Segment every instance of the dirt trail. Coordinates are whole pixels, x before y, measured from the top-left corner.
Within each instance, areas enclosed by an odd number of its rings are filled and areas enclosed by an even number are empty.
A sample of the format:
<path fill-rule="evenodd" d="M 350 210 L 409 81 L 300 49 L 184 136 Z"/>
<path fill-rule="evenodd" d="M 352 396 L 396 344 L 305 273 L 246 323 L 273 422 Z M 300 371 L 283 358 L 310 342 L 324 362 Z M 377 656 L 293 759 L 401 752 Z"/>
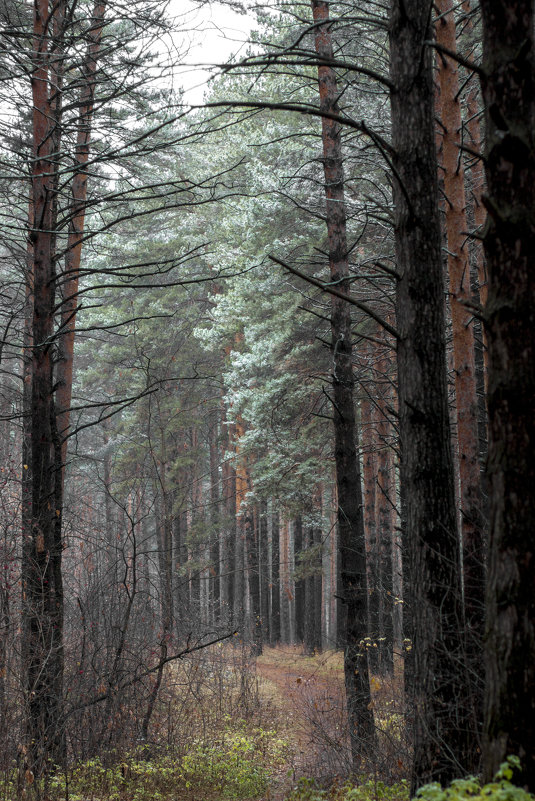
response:
<path fill-rule="evenodd" d="M 312 657 L 305 656 L 297 649 L 285 648 L 281 649 L 267 649 L 257 661 L 256 670 L 261 695 L 270 700 L 274 709 L 278 711 L 287 739 L 295 745 L 294 755 L 289 767 L 291 784 L 302 775 L 328 781 L 351 772 L 351 764 L 345 703 L 343 660 L 342 652 L 329 652 Z M 378 741 L 377 762 L 376 767 L 387 781 L 399 781 L 405 776 L 410 757 L 408 747 L 403 737 L 404 728 L 402 678 L 372 676 L 370 680 Z"/>
<path fill-rule="evenodd" d="M 331 777 L 345 771 L 348 766 L 348 746 L 346 733 L 343 672 L 339 655 L 333 654 L 312 657 L 306 657 L 295 649 L 267 649 L 264 654 L 257 662 L 257 674 L 260 680 L 261 693 L 267 695 L 282 717 L 296 749 L 290 767 L 293 780 L 305 775 L 320 778 Z"/>

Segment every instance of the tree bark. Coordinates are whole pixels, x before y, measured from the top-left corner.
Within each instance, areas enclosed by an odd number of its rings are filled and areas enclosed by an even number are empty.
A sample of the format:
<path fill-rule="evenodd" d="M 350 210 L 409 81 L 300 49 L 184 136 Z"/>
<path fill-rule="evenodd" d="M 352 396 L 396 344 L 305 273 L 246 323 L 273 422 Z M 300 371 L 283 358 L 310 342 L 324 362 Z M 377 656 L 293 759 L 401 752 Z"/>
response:
<path fill-rule="evenodd" d="M 301 517 L 299 515 L 294 522 L 294 562 L 295 566 L 294 575 L 295 599 L 295 620 L 296 642 L 303 642 L 305 631 L 305 583 L 302 576 L 302 563 L 305 546 L 305 538 L 303 532 L 303 526 Z"/>
<path fill-rule="evenodd" d="M 377 483 L 375 498 L 376 544 L 379 580 L 378 585 L 379 594 L 378 613 L 377 649 L 379 670 L 384 673 L 390 673 L 393 668 L 393 616 L 394 612 L 393 571 L 393 554 L 392 550 L 394 501 L 393 500 L 393 463 L 390 442 L 391 436 L 388 410 L 391 384 L 389 350 L 387 345 L 378 356 L 376 385 L 377 391 L 376 416 L 376 426 L 378 447 L 377 452 Z"/>
<path fill-rule="evenodd" d="M 259 506 L 258 544 L 259 562 L 259 576 L 260 584 L 259 588 L 260 596 L 260 612 L 262 632 L 262 643 L 268 644 L 269 640 L 269 559 L 268 555 L 269 551 L 268 546 L 268 509 L 266 501 L 262 501 Z"/>
<path fill-rule="evenodd" d="M 424 43 L 431 40 L 429 3 L 418 0 L 392 0 L 390 22 L 390 75 L 394 86 L 391 97 L 396 249 L 398 280 L 396 298 L 396 322 L 398 333 L 399 418 L 402 456 L 401 474 L 407 514 L 405 587 L 411 587 L 410 610 L 413 674 L 410 688 L 414 706 L 412 791 L 425 782 L 438 781 L 445 783 L 471 769 L 473 762 L 473 737 L 467 718 L 464 628 L 458 534 L 457 530 L 446 378 L 444 297 L 434 125 L 433 86 L 431 51 Z"/>
<path fill-rule="evenodd" d="M 322 616 L 323 594 L 323 538 L 321 528 L 315 527 L 312 532 L 312 543 L 316 550 L 315 564 L 316 570 L 313 580 L 314 623 L 313 646 L 316 653 L 320 653 L 322 649 Z M 320 503 L 321 501 L 321 492 L 320 494 Z"/>
<path fill-rule="evenodd" d="M 304 579 L 303 627 L 303 634 L 304 652 L 309 655 L 313 654 L 315 649 L 315 584 L 314 582 L 315 578 L 309 556 L 307 556 L 306 567 L 306 575 Z M 304 530 L 303 546 L 303 550 L 306 555 L 314 545 L 313 539 L 314 533 L 312 528 L 308 527 Z"/>
<path fill-rule="evenodd" d="M 281 638 L 281 613 L 280 590 L 280 535 L 279 514 L 278 510 L 274 509 L 272 500 L 271 509 L 271 591 L 270 630 L 270 646 L 275 646 Z"/>
<path fill-rule="evenodd" d="M 373 418 L 373 405 L 372 394 L 374 383 L 374 378 L 372 372 L 374 354 L 371 341 L 364 345 L 368 358 L 369 380 L 363 386 L 363 394 L 360 404 L 360 415 L 362 438 L 362 443 L 364 521 L 367 573 L 368 599 L 368 636 L 373 640 L 378 636 L 379 624 L 379 604 L 378 599 L 380 591 L 378 569 L 378 555 L 376 547 L 376 517 L 375 513 L 377 484 L 377 443 L 376 430 Z M 368 655 L 370 670 L 375 671 L 377 667 L 377 652 L 375 648 Z"/>
<path fill-rule="evenodd" d="M 63 755 L 62 720 L 63 646 L 63 590 L 61 569 L 62 545 L 57 535 L 55 499 L 54 495 L 56 438 L 53 398 L 53 361 L 52 357 L 53 315 L 55 296 L 55 268 L 53 248 L 53 187 L 55 170 L 52 129 L 54 121 L 49 98 L 49 26 L 51 22 L 47 0 L 34 0 L 33 61 L 31 79 L 33 108 L 32 123 L 33 146 L 31 222 L 30 239 L 32 248 L 33 310 L 31 341 L 31 397 L 29 430 L 31 439 L 28 466 L 31 483 L 31 514 L 29 538 L 23 550 L 22 582 L 23 590 L 23 627 L 26 644 L 24 654 L 25 659 L 28 751 L 33 772 L 39 775 L 52 763 L 60 763 Z"/>
<path fill-rule="evenodd" d="M 209 431 L 210 489 L 211 512 L 210 517 L 211 524 L 210 543 L 210 612 L 214 620 L 219 620 L 221 616 L 220 578 L 221 566 L 220 540 L 222 536 L 220 516 L 219 464 L 218 449 L 219 410 L 215 409 L 210 416 Z"/>
<path fill-rule="evenodd" d="M 360 467 L 357 453 L 358 441 L 353 393 L 354 385 L 352 362 L 352 336 L 350 306 L 343 300 L 331 295 L 331 332 L 334 444 L 338 501 L 338 523 L 340 543 L 342 593 L 347 610 L 345 637 L 344 666 L 349 728 L 354 771 L 362 769 L 363 760 L 374 758 L 375 732 L 371 701 L 366 650 L 363 646 L 367 625 L 367 588 L 364 526 Z M 344 179 L 340 124 L 323 116 L 322 121 L 322 136 L 330 278 L 340 292 L 348 294 L 350 289 L 344 197 Z M 321 59 L 332 60 L 334 56 L 329 21 L 329 5 L 321 0 L 312 0 L 316 53 Z M 318 71 L 320 111 L 337 114 L 338 93 L 334 69 L 328 66 L 319 66 Z"/>
<path fill-rule="evenodd" d="M 483 21 L 483 68 L 482 87 L 486 110 L 487 141 L 486 162 L 488 220 L 484 235 L 489 284 L 485 313 L 489 350 L 488 400 L 489 422 L 488 474 L 491 499 L 489 574 L 487 594 L 484 774 L 489 780 L 507 754 L 518 754 L 522 763 L 520 783 L 535 792 L 535 594 L 535 556 L 533 535 L 535 520 L 535 329 L 535 87 L 534 7 L 528 0 L 483 0 L 481 6 Z"/>
<path fill-rule="evenodd" d="M 93 115 L 97 65 L 105 11 L 105 1 L 97 0 L 93 9 L 91 25 L 88 35 L 89 43 L 83 73 L 83 83 L 80 99 L 80 107 L 75 154 L 75 170 L 72 182 L 72 199 L 70 211 L 70 224 L 62 283 L 61 334 L 58 338 L 58 358 L 56 368 L 56 406 L 57 428 L 61 446 L 61 486 L 59 494 L 62 498 L 67 449 L 72 393 L 74 346 L 76 318 L 78 303 L 78 284 L 83 240 L 87 194 L 87 165 L 89 160 L 92 119 Z"/>
<path fill-rule="evenodd" d="M 279 530 L 280 536 L 279 562 L 280 566 L 280 639 L 283 644 L 290 644 L 290 597 L 288 550 L 288 531 L 289 525 L 285 516 L 281 522 Z"/>
<path fill-rule="evenodd" d="M 462 121 L 459 94 L 458 65 L 452 58 L 439 53 L 438 86 L 438 109 L 441 121 L 441 150 L 446 200 L 445 213 L 450 302 L 452 323 L 458 458 L 459 469 L 461 522 L 467 655 L 471 662 L 472 692 L 472 705 L 475 731 L 479 734 L 482 726 L 482 683 L 479 678 L 483 641 L 486 533 L 484 516 L 479 455 L 478 412 L 475 360 L 475 343 L 470 304 L 472 297 L 471 289 L 463 163 L 460 152 Z M 440 16 L 435 26 L 437 42 L 451 52 L 456 53 L 456 31 L 452 0 L 437 0 L 437 12 Z"/>

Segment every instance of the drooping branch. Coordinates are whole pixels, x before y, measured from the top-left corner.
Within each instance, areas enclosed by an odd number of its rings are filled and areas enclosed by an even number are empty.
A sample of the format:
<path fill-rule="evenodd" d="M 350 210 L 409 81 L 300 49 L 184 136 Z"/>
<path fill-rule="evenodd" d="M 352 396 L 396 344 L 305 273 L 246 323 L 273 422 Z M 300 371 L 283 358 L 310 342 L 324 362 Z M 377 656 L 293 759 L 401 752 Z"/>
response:
<path fill-rule="evenodd" d="M 397 340 L 399 335 L 395 328 L 385 320 L 367 304 L 361 302 L 349 295 L 345 294 L 334 287 L 302 272 L 286 262 L 272 255 L 268 255 L 270 259 L 293 274 L 325 292 L 341 299 L 358 308 L 379 324 L 383 329 Z"/>

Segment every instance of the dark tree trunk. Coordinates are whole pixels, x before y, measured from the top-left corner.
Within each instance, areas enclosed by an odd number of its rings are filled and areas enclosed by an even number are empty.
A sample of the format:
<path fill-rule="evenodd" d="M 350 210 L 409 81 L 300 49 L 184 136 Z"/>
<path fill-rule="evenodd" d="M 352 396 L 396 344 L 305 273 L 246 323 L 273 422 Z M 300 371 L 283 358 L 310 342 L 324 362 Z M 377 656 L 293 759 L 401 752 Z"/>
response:
<path fill-rule="evenodd" d="M 376 425 L 378 449 L 375 501 L 376 541 L 379 584 L 378 619 L 377 643 L 378 665 L 381 672 L 388 673 L 393 670 L 393 616 L 394 612 L 393 573 L 393 513 L 394 507 L 393 494 L 393 463 L 390 445 L 390 423 L 388 415 L 388 408 L 390 404 L 390 361 L 386 347 L 377 361 L 377 400 L 376 411 L 377 421 Z"/>
<path fill-rule="evenodd" d="M 221 533 L 220 553 L 221 557 L 220 604 L 222 619 L 230 624 L 233 620 L 234 610 L 234 558 L 236 515 L 236 502 L 235 471 L 229 459 L 225 458 L 222 464 L 222 510 L 224 517 L 224 523 Z M 222 427 L 222 453 L 228 453 L 231 448 L 230 424 L 226 423 Z"/>
<path fill-rule="evenodd" d="M 236 549 L 237 538 L 236 505 L 236 474 L 233 466 L 229 464 L 228 483 L 227 510 L 227 520 L 228 524 L 227 535 L 228 570 L 229 578 L 228 586 L 229 608 L 229 619 L 234 627 L 238 624 L 239 618 L 237 610 L 237 585 L 241 578 L 238 574 L 239 565 Z"/>
<path fill-rule="evenodd" d="M 467 711 L 464 632 L 459 545 L 456 518 L 446 379 L 444 295 L 434 127 L 432 52 L 423 44 L 431 39 L 429 4 L 423 0 L 392 0 L 390 23 L 391 79 L 395 87 L 391 93 L 396 248 L 398 279 L 396 306 L 398 343 L 399 414 L 402 456 L 401 477 L 406 501 L 407 523 L 405 548 L 407 559 L 411 628 L 405 633 L 412 638 L 412 671 L 411 691 L 414 708 L 414 756 L 412 789 L 429 781 L 449 782 L 453 778 L 471 770 L 475 763 L 475 739 Z"/>
<path fill-rule="evenodd" d="M 259 509 L 259 565 L 260 587 L 260 612 L 262 624 L 262 643 L 269 643 L 269 587 L 268 542 L 268 514 L 267 503 L 261 502 Z"/>
<path fill-rule="evenodd" d="M 253 536 L 249 528 L 253 524 L 248 519 L 248 512 L 242 513 L 242 505 L 245 501 L 248 488 L 248 481 L 246 459 L 241 453 L 241 438 L 244 432 L 244 425 L 242 420 L 239 416 L 234 428 L 233 446 L 236 457 L 235 486 L 235 510 L 236 524 L 234 606 L 235 620 L 234 624 L 242 633 L 245 638 L 246 610 L 245 604 L 247 589 L 246 571 L 248 556 L 247 542 Z"/>
<path fill-rule="evenodd" d="M 183 624 L 186 622 L 189 626 L 191 617 L 189 584 L 188 557 L 187 537 L 188 533 L 188 517 L 185 509 L 180 508 L 176 520 L 175 541 L 177 547 L 175 567 L 178 573 L 177 578 L 177 592 L 176 597 L 177 605 L 177 609 L 180 609 L 180 618 Z M 183 499 L 181 506 L 185 503 Z"/>
<path fill-rule="evenodd" d="M 253 509 L 247 508 L 243 513 L 243 521 L 245 556 L 247 570 L 249 597 L 250 615 L 248 628 L 251 639 L 251 652 L 258 657 L 262 652 L 262 621 L 260 609 L 260 586 L 259 563 L 259 544 L 258 539 L 259 535 L 258 516 L 254 514 Z"/>
<path fill-rule="evenodd" d="M 289 559 L 288 537 L 288 531 L 289 525 L 287 520 L 283 517 L 279 531 L 280 537 L 279 541 L 280 547 L 279 551 L 280 565 L 280 637 L 282 644 L 290 644 L 291 640 L 290 611 Z"/>
<path fill-rule="evenodd" d="M 211 509 L 210 520 L 211 524 L 210 545 L 210 578 L 209 582 L 210 590 L 209 594 L 210 610 L 215 620 L 220 620 L 220 574 L 221 570 L 220 557 L 220 539 L 222 535 L 220 523 L 219 459 L 218 454 L 218 433 L 219 413 L 217 409 L 212 412 L 209 427 L 209 448 L 210 470 L 210 497 Z"/>
<path fill-rule="evenodd" d="M 28 470 L 31 483 L 31 511 L 30 530 L 25 532 L 28 539 L 24 544 L 22 568 L 25 690 L 27 695 L 27 734 L 30 763 L 33 773 L 42 774 L 51 763 L 60 763 L 63 757 L 62 716 L 63 650 L 63 626 L 62 543 L 56 519 L 55 490 L 56 473 L 62 461 L 56 461 L 58 452 L 53 399 L 53 361 L 52 357 L 53 317 L 55 298 L 55 267 L 53 249 L 53 178 L 55 170 L 52 136 L 53 117 L 49 101 L 48 29 L 51 24 L 47 0 L 34 0 L 33 70 L 31 79 L 33 106 L 33 161 L 30 241 L 33 259 L 33 312 L 31 342 L 30 408 L 25 409 L 31 420 L 26 430 L 30 433 Z"/>
<path fill-rule="evenodd" d="M 244 519 L 236 519 L 234 550 L 234 580 L 233 617 L 233 626 L 240 630 L 243 636 L 244 620 L 244 594 L 245 590 L 244 571 L 244 549 L 245 533 L 243 527 Z"/>
<path fill-rule="evenodd" d="M 376 642 L 379 635 L 379 616 L 380 574 L 379 555 L 377 546 L 376 499 L 377 492 L 378 452 L 377 432 L 374 417 L 374 411 L 375 377 L 370 372 L 370 381 L 363 388 L 363 396 L 360 403 L 360 415 L 362 438 L 362 449 L 364 521 L 368 593 L 368 605 L 367 634 L 372 639 L 367 641 Z M 377 648 L 372 648 L 368 653 L 369 668 L 373 673 L 378 671 L 379 653 Z M 364 344 L 367 353 L 369 367 L 373 364 L 376 354 L 371 341 Z"/>
<path fill-rule="evenodd" d="M 280 610 L 280 542 L 279 515 L 278 511 L 272 509 L 271 516 L 271 598 L 270 627 L 270 645 L 275 646 L 279 641 L 281 637 Z"/>
<path fill-rule="evenodd" d="M 482 89 L 486 107 L 487 138 L 486 159 L 488 221 L 484 240 L 489 282 L 488 299 L 485 311 L 489 351 L 488 400 L 489 422 L 488 472 L 491 500 L 491 519 L 486 642 L 487 677 L 485 707 L 484 771 L 489 780 L 507 754 L 517 754 L 523 763 L 519 782 L 535 793 L 535 541 L 535 313 L 535 63 L 533 3 L 526 0 L 481 1 L 484 28 Z"/>
<path fill-rule="evenodd" d="M 301 517 L 297 517 L 294 523 L 294 558 L 295 568 L 294 575 L 295 597 L 295 634 L 297 642 L 304 642 L 304 637 L 305 594 L 305 583 L 302 577 L 302 563 L 305 544 L 304 542 L 302 521 Z"/>
<path fill-rule="evenodd" d="M 172 523 L 170 516 L 169 500 L 167 491 L 160 487 L 161 493 L 155 480 L 154 485 L 154 504 L 156 537 L 158 552 L 160 607 L 160 622 L 162 638 L 169 638 L 173 628 L 174 609 L 173 596 Z M 166 469 L 162 465 L 162 470 Z"/>
<path fill-rule="evenodd" d="M 323 572 L 322 567 L 323 561 L 322 546 L 323 540 L 321 528 L 314 528 L 312 534 L 312 543 L 316 550 L 316 571 L 313 578 L 313 585 L 314 620 L 313 648 L 318 654 L 322 649 L 322 609 L 323 587 Z"/>
<path fill-rule="evenodd" d="M 310 561 L 309 552 L 313 545 L 313 529 L 307 527 L 304 537 L 304 551 L 307 555 L 306 568 L 306 575 L 304 581 L 303 636 L 304 648 L 305 654 L 313 654 L 316 646 L 315 639 L 315 616 L 316 612 L 315 599 L 315 576 L 313 572 L 313 566 Z"/>
<path fill-rule="evenodd" d="M 370 692 L 366 649 L 362 647 L 367 627 L 367 588 L 364 525 L 360 468 L 357 454 L 358 442 L 353 394 L 352 341 L 350 306 L 343 300 L 331 295 L 331 331 L 334 444 L 338 501 L 338 521 L 341 564 L 341 591 L 347 611 L 344 663 L 349 729 L 354 769 L 361 770 L 363 758 L 373 758 L 375 745 L 375 733 Z M 340 125 L 324 116 L 322 120 L 322 135 L 330 277 L 340 292 L 349 294 L 350 287 L 347 248 L 343 166 Z M 316 25 L 315 48 L 319 58 L 330 60 L 334 58 L 329 22 L 329 6 L 321 0 L 312 0 L 313 19 Z M 330 67 L 321 65 L 318 70 L 320 110 L 336 114 L 338 94 L 335 71 Z"/>

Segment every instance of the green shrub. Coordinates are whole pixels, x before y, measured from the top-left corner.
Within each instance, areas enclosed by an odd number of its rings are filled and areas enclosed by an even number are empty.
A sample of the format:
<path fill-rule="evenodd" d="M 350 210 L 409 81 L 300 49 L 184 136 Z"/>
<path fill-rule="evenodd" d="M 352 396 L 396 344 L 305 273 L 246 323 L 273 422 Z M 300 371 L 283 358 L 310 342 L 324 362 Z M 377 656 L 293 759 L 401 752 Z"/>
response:
<path fill-rule="evenodd" d="M 393 785 L 389 785 L 366 776 L 355 782 L 347 782 L 340 785 L 336 784 L 327 790 L 320 789 L 313 779 L 304 778 L 300 779 L 297 786 L 289 796 L 289 801 L 409 801 L 408 783 L 404 780 Z"/>
<path fill-rule="evenodd" d="M 493 782 L 482 785 L 476 777 L 454 780 L 449 787 L 443 788 L 437 783 L 428 784 L 418 790 L 417 797 L 423 801 L 464 801 L 468 799 L 472 801 L 534 801 L 535 796 L 512 783 L 514 770 L 520 768 L 520 760 L 515 756 L 509 756 L 501 766 Z"/>
<path fill-rule="evenodd" d="M 519 758 L 511 756 L 501 766 L 493 782 L 483 785 L 476 777 L 454 780 L 446 789 L 437 783 L 428 784 L 418 790 L 415 801 L 535 801 L 535 796 L 512 783 L 514 770 L 520 767 Z M 405 780 L 391 786 L 367 777 L 363 777 L 358 782 L 335 785 L 327 790 L 320 789 L 313 779 L 301 779 L 289 797 L 289 801 L 409 801 L 409 788 Z"/>
<path fill-rule="evenodd" d="M 202 799 L 208 797 L 217 801 L 245 801 L 259 797 L 266 792 L 271 774 L 283 761 L 288 751 L 288 744 L 276 736 L 275 731 L 258 728 L 249 730 L 242 720 L 225 731 L 221 741 L 208 745 L 203 742 L 193 743 L 181 758 L 171 752 L 163 753 L 154 759 L 146 759 L 146 751 L 141 750 L 110 768 L 104 766 L 98 758 L 76 766 L 68 771 L 67 775 L 59 773 L 49 780 L 48 790 L 50 801 L 59 801 L 67 796 L 67 783 L 70 801 L 165 801 L 174 801 L 178 798 Z"/>

